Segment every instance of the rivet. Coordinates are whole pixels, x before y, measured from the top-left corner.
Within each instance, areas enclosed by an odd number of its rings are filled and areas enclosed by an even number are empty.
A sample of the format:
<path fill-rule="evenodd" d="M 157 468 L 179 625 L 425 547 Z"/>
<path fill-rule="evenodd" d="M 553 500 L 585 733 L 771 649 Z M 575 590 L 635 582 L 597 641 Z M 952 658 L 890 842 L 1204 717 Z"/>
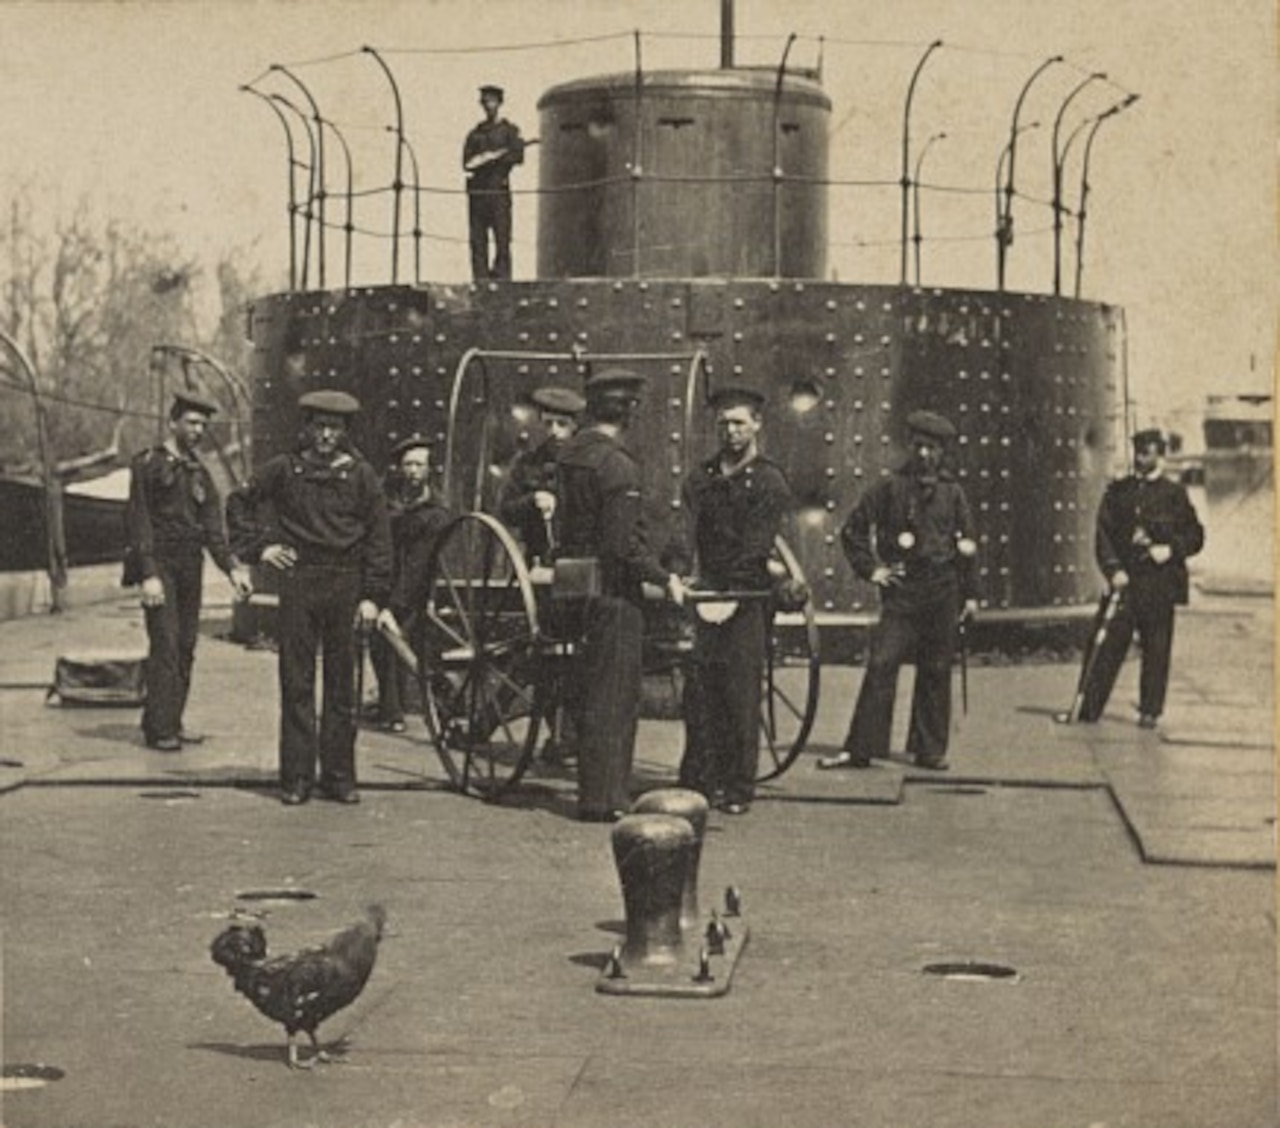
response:
<path fill-rule="evenodd" d="M 837 309 L 837 302 L 832 299 L 828 299 L 825 304 L 825 308 L 830 311 L 833 311 Z"/>

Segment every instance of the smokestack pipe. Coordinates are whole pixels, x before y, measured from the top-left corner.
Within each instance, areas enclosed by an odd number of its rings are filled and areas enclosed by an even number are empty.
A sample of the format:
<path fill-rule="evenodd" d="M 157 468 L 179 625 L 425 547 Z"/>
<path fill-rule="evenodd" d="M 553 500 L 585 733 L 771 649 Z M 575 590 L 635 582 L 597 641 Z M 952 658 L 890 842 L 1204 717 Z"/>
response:
<path fill-rule="evenodd" d="M 734 21 L 734 0 L 721 0 L 721 69 L 730 69 L 734 68 L 734 40 L 735 36 Z"/>

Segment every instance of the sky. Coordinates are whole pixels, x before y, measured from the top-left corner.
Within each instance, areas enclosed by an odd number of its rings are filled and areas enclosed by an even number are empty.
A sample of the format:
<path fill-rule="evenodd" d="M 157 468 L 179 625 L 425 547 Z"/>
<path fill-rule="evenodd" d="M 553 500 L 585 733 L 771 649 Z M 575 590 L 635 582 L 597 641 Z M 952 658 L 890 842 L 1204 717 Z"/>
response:
<path fill-rule="evenodd" d="M 793 65 L 823 67 L 823 87 L 832 99 L 830 169 L 832 179 L 889 181 L 888 187 L 831 189 L 829 269 L 843 282 L 893 283 L 899 278 L 902 109 L 910 76 L 931 41 L 944 41 L 920 71 L 911 116 L 911 164 L 936 134 L 922 167 L 923 284 L 988 289 L 995 285 L 993 190 L 1018 91 L 1044 59 L 1065 56 L 1036 79 L 1023 106 L 1017 161 L 1016 239 L 1009 260 L 1009 289 L 1046 292 L 1052 289 L 1052 126 L 1061 111 L 1060 141 L 1082 125 L 1064 163 L 1063 198 L 1069 207 L 1078 199 L 1088 120 L 1135 92 L 1139 101 L 1100 125 L 1091 153 L 1083 298 L 1125 307 L 1130 379 L 1139 421 L 1193 428 L 1206 395 L 1271 390 L 1274 350 L 1276 250 L 1275 13 L 1269 0 L 900 0 L 892 4 L 791 0 L 736 0 L 737 61 L 775 67 L 791 32 Z M 539 96 L 557 82 L 633 69 L 638 28 L 644 69 L 717 67 L 720 5 L 716 0 L 486 0 L 353 0 L 72 3 L 0 0 L 0 95 L 0 204 L 25 187 L 49 222 L 87 197 L 96 211 L 169 232 L 209 262 L 233 247 L 259 266 L 271 290 L 285 287 L 288 263 L 287 178 L 284 132 L 265 101 L 239 90 L 245 83 L 305 106 L 303 93 L 273 63 L 299 78 L 349 145 L 356 192 L 391 183 L 395 148 L 391 86 L 365 46 L 375 46 L 401 86 L 404 130 L 422 173 L 423 281 L 463 281 L 467 267 L 459 155 L 463 135 L 479 117 L 475 87 L 486 81 L 507 87 L 506 114 L 536 137 Z M 356 225 L 384 234 L 359 240 L 354 282 L 389 282 L 391 199 L 383 194 L 356 197 Z M 516 277 L 533 276 L 538 149 L 516 177 Z M 346 170 L 329 134 L 329 192 L 341 194 Z M 1065 290 L 1074 286 L 1074 228 L 1069 219 L 1063 243 Z M 342 242 L 326 242 L 329 285 L 341 280 Z M 413 250 L 404 242 L 399 280 L 411 278 Z M 1082 89 L 1062 108 L 1079 83 L 1096 71 L 1106 74 Z M 330 198 L 330 219 L 344 219 L 341 198 Z M 401 230 L 414 226 L 406 203 Z"/>

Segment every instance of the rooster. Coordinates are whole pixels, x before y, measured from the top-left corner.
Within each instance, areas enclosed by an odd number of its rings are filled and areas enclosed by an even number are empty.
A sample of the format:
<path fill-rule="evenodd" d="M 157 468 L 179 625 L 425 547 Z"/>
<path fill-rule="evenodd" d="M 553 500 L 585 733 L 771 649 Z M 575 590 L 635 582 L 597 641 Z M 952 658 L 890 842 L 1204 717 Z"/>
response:
<path fill-rule="evenodd" d="M 365 919 L 338 933 L 323 946 L 268 958 L 266 936 L 260 925 L 232 924 L 211 942 L 211 958 L 233 978 L 236 990 L 248 998 L 262 1014 L 284 1025 L 287 1036 L 287 1060 L 290 1068 L 311 1068 L 316 1061 L 330 1060 L 317 1041 L 316 1030 L 320 1023 L 358 998 L 373 969 L 387 914 L 380 905 L 370 905 Z M 307 1060 L 300 1060 L 296 1037 L 300 1031 L 309 1037 L 314 1054 Z"/>

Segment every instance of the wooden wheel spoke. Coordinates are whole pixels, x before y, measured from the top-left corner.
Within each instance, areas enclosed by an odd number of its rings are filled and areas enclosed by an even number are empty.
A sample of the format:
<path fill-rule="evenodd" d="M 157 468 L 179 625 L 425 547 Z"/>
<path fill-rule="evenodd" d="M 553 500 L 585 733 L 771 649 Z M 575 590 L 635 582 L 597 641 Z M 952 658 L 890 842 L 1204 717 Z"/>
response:
<path fill-rule="evenodd" d="M 453 690 L 427 681 L 432 700 L 427 711 L 439 708 L 443 715 L 433 734 L 436 748 L 452 782 L 464 792 L 495 800 L 518 782 L 531 758 L 541 719 L 535 713 L 537 666 L 531 659 L 537 648 L 538 632 L 533 587 L 516 542 L 501 523 L 485 513 L 464 514 L 443 532 L 431 564 L 434 596 L 426 620 L 447 658 L 441 669 L 464 674 Z"/>

